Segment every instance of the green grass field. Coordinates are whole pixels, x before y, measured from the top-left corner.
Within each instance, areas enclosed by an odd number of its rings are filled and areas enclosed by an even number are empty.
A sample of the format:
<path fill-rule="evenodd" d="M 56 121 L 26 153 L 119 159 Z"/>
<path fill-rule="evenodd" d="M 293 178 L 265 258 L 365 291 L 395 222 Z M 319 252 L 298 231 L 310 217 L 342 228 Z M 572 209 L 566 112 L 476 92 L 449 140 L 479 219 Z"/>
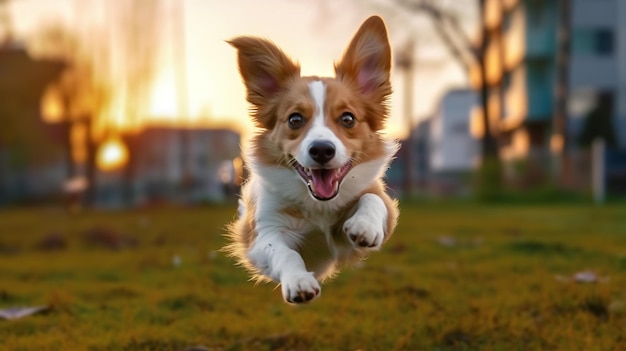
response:
<path fill-rule="evenodd" d="M 199 344 L 211 350 L 626 350 L 626 207 L 618 205 L 597 208 L 585 205 L 521 206 L 419 204 L 403 206 L 398 230 L 382 251 L 371 255 L 360 267 L 346 268 L 337 278 L 323 285 L 322 297 L 307 306 L 291 306 L 282 302 L 280 291 L 272 284 L 255 286 L 233 261 L 218 251 L 224 243 L 222 227 L 235 215 L 234 207 L 141 210 L 127 212 L 68 214 L 58 209 L 0 210 L 0 307 L 46 305 L 48 311 L 16 320 L 0 320 L 0 350 L 185 350 Z M 600 280 L 593 283 L 578 283 L 571 276 L 583 270 L 593 271 Z"/>

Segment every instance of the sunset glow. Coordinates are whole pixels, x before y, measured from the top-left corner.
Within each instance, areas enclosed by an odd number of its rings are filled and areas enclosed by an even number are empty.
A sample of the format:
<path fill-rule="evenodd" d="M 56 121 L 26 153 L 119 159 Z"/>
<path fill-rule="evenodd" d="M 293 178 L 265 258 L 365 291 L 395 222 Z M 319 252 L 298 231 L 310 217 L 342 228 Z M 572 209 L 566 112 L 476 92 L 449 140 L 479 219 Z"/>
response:
<path fill-rule="evenodd" d="M 173 75 L 163 72 L 157 79 L 153 85 L 149 105 L 149 113 L 153 119 L 158 120 L 174 121 L 179 114 L 180 107 L 179 106 L 179 95 L 176 89 L 176 83 Z"/>
<path fill-rule="evenodd" d="M 247 2 L 223 3 L 218 10 L 209 2 L 197 1 L 165 2 L 157 16 L 156 43 L 151 46 L 152 52 L 146 55 L 142 43 L 149 43 L 150 35 L 131 46 L 133 35 L 146 35 L 149 31 L 132 32 L 134 27 L 121 22 L 119 12 L 124 3 L 100 0 L 89 2 L 74 0 L 55 0 L 54 5 L 34 0 L 12 2 L 15 19 L 15 31 L 22 37 L 33 36 L 45 21 L 62 23 L 89 45 L 85 47 L 96 67 L 95 71 L 109 86 L 109 95 L 106 103 L 96 115 L 97 121 L 94 125 L 94 136 L 99 139 L 111 129 L 124 131 L 135 130 L 150 125 L 160 125 L 233 128 L 242 133 L 243 139 L 252 134 L 253 126 L 248 115 L 249 107 L 236 63 L 235 50 L 225 41 L 240 35 L 252 35 L 269 38 L 301 65 L 303 75 L 334 76 L 333 63 L 340 59 L 349 39 L 361 21 L 377 9 L 356 1 L 334 2 L 327 8 L 311 3 L 302 3 L 285 0 L 271 0 L 267 2 Z M 415 90 L 413 118 L 414 122 L 431 113 L 442 92 L 450 86 L 464 84 L 463 72 L 438 63 L 450 60 L 441 46 L 436 69 L 416 70 L 415 82 L 420 82 Z M 407 132 L 406 118 L 402 106 L 402 85 L 397 83 L 404 72 L 393 72 L 394 92 L 391 99 L 387 133 L 395 137 L 404 137 Z M 427 35 L 431 25 L 423 18 L 415 17 L 415 23 L 406 20 L 388 21 L 392 49 L 397 48 L 406 39 L 408 27 L 419 28 L 421 35 Z M 140 88 L 142 97 L 132 94 L 133 78 L 148 84 Z M 55 102 L 45 105 L 52 120 L 60 114 Z M 136 75 L 138 68 L 146 67 L 145 74 Z M 179 100 L 181 95 L 185 95 L 184 101 Z M 286 17 L 284 11 L 293 14 Z M 421 46 L 419 52 L 425 52 Z"/>
<path fill-rule="evenodd" d="M 96 161 L 98 168 L 104 171 L 114 171 L 124 166 L 128 161 L 128 150 L 124 143 L 120 139 L 116 138 L 105 141 L 98 151 Z"/>

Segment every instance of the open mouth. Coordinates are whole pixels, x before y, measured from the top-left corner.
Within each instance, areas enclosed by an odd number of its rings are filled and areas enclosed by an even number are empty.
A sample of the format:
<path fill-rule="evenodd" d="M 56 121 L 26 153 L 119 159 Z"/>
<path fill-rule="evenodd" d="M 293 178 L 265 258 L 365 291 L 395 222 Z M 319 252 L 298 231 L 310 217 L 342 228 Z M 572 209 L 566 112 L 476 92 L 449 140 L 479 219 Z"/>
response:
<path fill-rule="evenodd" d="M 294 159 L 294 167 L 298 173 L 308 186 L 309 191 L 314 198 L 321 201 L 327 201 L 332 199 L 338 194 L 341 183 L 351 167 L 351 161 L 339 168 L 330 169 L 328 168 L 305 168 L 296 161 Z"/>

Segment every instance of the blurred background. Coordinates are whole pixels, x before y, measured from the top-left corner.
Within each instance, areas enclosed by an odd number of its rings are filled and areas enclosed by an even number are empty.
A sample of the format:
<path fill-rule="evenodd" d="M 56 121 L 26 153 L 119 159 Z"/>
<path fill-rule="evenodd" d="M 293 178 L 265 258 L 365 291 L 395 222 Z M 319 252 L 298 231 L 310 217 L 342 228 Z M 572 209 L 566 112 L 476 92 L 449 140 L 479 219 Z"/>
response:
<path fill-rule="evenodd" d="M 289 0 L 212 2 L 197 0 L 0 0 L 0 206 L 60 202 L 72 208 L 123 208 L 168 203 L 233 202 L 245 173 L 239 147 L 253 132 L 243 87 L 236 66 L 235 51 L 224 41 L 241 34 L 269 37 L 302 65 L 304 75 L 333 75 L 333 65 L 362 21 L 370 15 L 379 13 L 387 22 L 394 55 L 392 108 L 386 134 L 401 140 L 402 146 L 386 177 L 393 192 L 401 198 L 476 198 L 488 200 L 527 198 L 542 200 L 578 198 L 599 203 L 626 197 L 626 1 L 619 0 L 381 0 L 309 1 Z"/>

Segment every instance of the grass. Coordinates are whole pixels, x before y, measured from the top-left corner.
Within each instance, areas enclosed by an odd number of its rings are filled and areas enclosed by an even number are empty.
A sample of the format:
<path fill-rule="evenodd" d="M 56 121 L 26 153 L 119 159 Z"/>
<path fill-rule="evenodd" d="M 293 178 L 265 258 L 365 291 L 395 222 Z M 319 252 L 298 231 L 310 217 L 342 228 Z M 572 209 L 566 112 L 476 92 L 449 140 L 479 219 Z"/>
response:
<path fill-rule="evenodd" d="M 0 350 L 191 350 L 195 344 L 213 350 L 626 350 L 626 206 L 616 205 L 601 208 L 581 205 L 517 206 L 418 204 L 403 206 L 398 230 L 382 251 L 371 255 L 359 268 L 346 268 L 336 279 L 324 285 L 321 298 L 307 306 L 286 306 L 274 285 L 254 285 L 233 262 L 218 251 L 223 244 L 222 228 L 236 213 L 233 207 L 140 210 L 127 212 L 69 214 L 57 209 L 0 210 L 0 308 L 25 305 L 49 305 L 47 312 L 12 321 L 0 320 Z M 600 282 L 586 284 L 572 281 L 572 274 L 589 269 L 602 278 Z"/>

